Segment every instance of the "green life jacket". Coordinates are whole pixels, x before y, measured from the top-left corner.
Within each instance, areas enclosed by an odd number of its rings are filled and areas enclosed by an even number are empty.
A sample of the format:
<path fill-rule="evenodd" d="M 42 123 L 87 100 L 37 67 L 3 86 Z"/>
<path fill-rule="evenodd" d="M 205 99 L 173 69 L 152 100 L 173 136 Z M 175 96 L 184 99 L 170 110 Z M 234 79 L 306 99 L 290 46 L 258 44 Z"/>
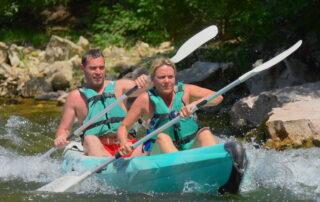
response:
<path fill-rule="evenodd" d="M 177 116 L 179 111 L 184 105 L 182 98 L 184 93 L 184 85 L 179 82 L 177 86 L 177 91 L 172 104 L 172 109 L 170 110 L 163 100 L 158 94 L 154 87 L 148 91 L 149 96 L 155 107 L 155 112 L 149 124 L 150 128 L 147 132 L 148 134 L 163 125 Z M 192 145 L 194 141 L 197 132 L 199 128 L 199 126 L 195 113 L 189 117 L 181 119 L 179 122 L 165 130 L 162 132 L 170 136 L 178 150 L 182 150 L 189 149 Z"/>
<path fill-rule="evenodd" d="M 79 90 L 86 98 L 87 105 L 88 109 L 88 113 L 83 123 L 87 122 L 94 118 L 96 115 L 102 111 L 109 105 L 116 101 L 115 93 L 116 81 L 110 81 L 104 90 L 102 94 L 99 94 L 95 91 L 89 88 L 84 87 L 79 89 Z M 117 133 L 117 131 L 127 113 L 123 109 L 119 104 L 102 116 L 92 124 L 86 128 L 82 135 L 91 135 L 102 136 L 109 133 Z M 135 131 L 131 130 L 128 132 L 134 134 Z"/>

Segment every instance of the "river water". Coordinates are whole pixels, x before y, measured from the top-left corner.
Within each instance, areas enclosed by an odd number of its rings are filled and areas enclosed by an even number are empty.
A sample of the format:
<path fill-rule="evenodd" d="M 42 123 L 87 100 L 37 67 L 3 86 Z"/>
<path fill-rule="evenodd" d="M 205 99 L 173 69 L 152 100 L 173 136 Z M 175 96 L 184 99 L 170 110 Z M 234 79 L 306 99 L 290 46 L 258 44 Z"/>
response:
<path fill-rule="evenodd" d="M 124 191 L 116 190 L 93 177 L 86 180 L 78 186 L 74 188 L 73 192 L 63 193 L 39 193 L 34 190 L 62 176 L 60 169 L 61 163 L 61 151 L 44 160 L 40 160 L 40 155 L 51 148 L 54 134 L 58 125 L 62 107 L 57 107 L 55 103 L 46 102 L 24 101 L 22 104 L 6 104 L 6 102 L 0 102 L 0 201 L 124 201 L 241 201 L 313 201 L 320 202 L 320 148 L 301 149 L 278 152 L 273 150 L 263 150 L 253 143 L 244 143 L 249 161 L 248 169 L 241 186 L 241 191 L 239 195 L 228 195 L 222 196 L 193 193 L 191 189 L 181 193 L 165 194 L 144 193 L 142 194 L 128 193 Z M 234 139 L 230 133 L 221 131 L 217 134 L 221 143 Z"/>

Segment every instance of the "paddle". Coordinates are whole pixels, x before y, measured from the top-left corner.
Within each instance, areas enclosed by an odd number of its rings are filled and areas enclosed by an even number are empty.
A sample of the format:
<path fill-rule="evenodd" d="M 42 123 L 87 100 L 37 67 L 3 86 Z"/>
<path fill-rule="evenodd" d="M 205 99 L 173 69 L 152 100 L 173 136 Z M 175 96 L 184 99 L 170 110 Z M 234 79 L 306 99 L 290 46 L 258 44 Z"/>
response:
<path fill-rule="evenodd" d="M 170 60 L 175 63 L 178 63 L 199 47 L 217 35 L 218 31 L 217 27 L 214 25 L 212 25 L 201 31 L 192 37 L 188 40 L 179 48 L 177 52 Z M 138 89 L 138 86 L 135 86 L 127 92 L 120 97 L 114 102 L 99 113 L 92 119 L 86 123 L 84 124 L 72 133 L 67 137 L 67 140 L 71 140 L 74 136 L 80 135 L 82 131 L 83 131 L 89 126 L 113 108 L 124 100 L 134 92 Z M 43 159 L 49 156 L 59 148 L 60 147 L 53 147 L 40 157 L 40 159 Z"/>
<path fill-rule="evenodd" d="M 220 90 L 206 99 L 199 103 L 191 109 L 194 113 L 198 109 L 202 107 L 212 100 L 223 94 L 231 89 L 236 86 L 252 77 L 257 74 L 273 66 L 281 61 L 298 49 L 302 43 L 301 39 L 294 45 L 285 51 L 278 55 L 272 59 L 262 64 L 250 71 L 241 76 L 236 80 Z M 122 156 L 118 153 L 113 157 L 109 158 L 107 161 L 93 169 L 86 172 L 79 176 L 64 176 L 38 189 L 37 191 L 58 192 L 63 192 L 68 190 L 74 186 L 87 178 L 93 174 L 98 172 L 108 165 L 116 160 Z M 178 115 L 177 117 L 165 124 L 160 127 L 151 133 L 144 137 L 134 144 L 133 143 L 133 148 L 137 147 L 144 142 L 148 140 L 162 131 L 178 122 L 182 118 Z"/>

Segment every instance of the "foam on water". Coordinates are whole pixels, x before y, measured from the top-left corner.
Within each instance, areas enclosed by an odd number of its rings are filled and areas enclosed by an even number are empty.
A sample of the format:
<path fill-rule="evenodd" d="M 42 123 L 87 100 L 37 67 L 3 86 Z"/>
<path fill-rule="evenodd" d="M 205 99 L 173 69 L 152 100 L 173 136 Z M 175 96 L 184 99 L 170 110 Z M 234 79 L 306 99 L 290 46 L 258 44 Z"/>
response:
<path fill-rule="evenodd" d="M 8 181 L 17 179 L 21 179 L 25 182 L 45 182 L 51 179 L 53 179 L 57 176 L 61 175 L 60 168 L 60 162 L 54 159 L 48 159 L 40 161 L 40 156 L 22 156 L 14 152 L 0 146 L 0 177 L 2 181 Z"/>
<path fill-rule="evenodd" d="M 284 189 L 288 190 L 297 196 L 302 195 L 312 199 L 316 199 L 320 197 L 320 148 L 300 149 L 284 151 L 267 150 L 259 148 L 253 143 L 244 143 L 249 162 L 247 171 L 241 186 L 241 193 L 249 193 L 261 189 Z M 35 155 L 24 155 L 5 146 L 0 144 L 0 180 L 4 181 L 21 180 L 26 183 L 30 182 L 34 182 L 46 184 L 62 176 L 61 167 L 61 159 L 48 158 L 43 160 L 40 159 L 41 154 Z M 44 126 L 34 123 L 23 117 L 16 116 L 12 116 L 7 120 L 0 118 L 0 140 L 11 140 L 11 143 L 20 146 L 27 146 L 31 150 L 33 145 L 23 136 L 30 133 L 24 132 L 30 130 L 33 135 L 37 136 L 42 134 L 46 130 L 50 130 L 54 131 L 57 127 L 57 123 L 50 123 L 50 126 Z M 71 191 L 81 194 L 85 193 L 108 194 L 122 194 L 111 187 L 107 186 L 105 182 L 95 177 L 90 177 L 84 181 Z M 195 185 L 188 183 L 185 188 L 186 193 L 192 192 Z M 232 137 L 230 138 L 218 138 L 221 143 L 228 141 L 233 141 L 236 139 Z M 52 144 L 52 139 L 48 139 L 47 144 Z"/>
<path fill-rule="evenodd" d="M 242 184 L 241 187 L 242 192 L 248 192 L 263 188 L 277 188 L 289 190 L 296 195 L 303 195 L 312 198 L 317 198 L 320 194 L 320 148 L 300 149 L 284 151 L 267 150 L 258 148 L 257 149 L 253 143 L 245 143 L 244 145 L 246 149 L 247 156 L 249 160 L 249 165 Z"/>

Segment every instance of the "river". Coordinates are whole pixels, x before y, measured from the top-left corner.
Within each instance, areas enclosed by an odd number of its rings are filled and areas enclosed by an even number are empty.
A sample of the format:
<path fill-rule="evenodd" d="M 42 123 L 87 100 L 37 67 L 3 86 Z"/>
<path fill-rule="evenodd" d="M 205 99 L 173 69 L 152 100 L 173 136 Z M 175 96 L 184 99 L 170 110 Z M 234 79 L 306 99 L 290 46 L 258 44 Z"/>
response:
<path fill-rule="evenodd" d="M 226 195 L 222 196 L 205 194 L 198 194 L 188 190 L 182 193 L 164 194 L 145 193 L 138 194 L 115 190 L 92 176 L 75 188 L 73 192 L 63 193 L 39 193 L 34 190 L 62 176 L 60 169 L 61 163 L 61 151 L 44 160 L 40 160 L 40 156 L 51 148 L 54 134 L 58 125 L 62 108 L 56 106 L 56 102 L 42 102 L 30 100 L 24 100 L 19 104 L 10 104 L 6 101 L 0 101 L 0 201 L 78 201 L 143 201 L 313 201 L 320 202 L 320 148 L 301 149 L 285 151 L 266 150 L 253 143 L 244 143 L 249 161 L 248 168 L 241 186 L 241 192 L 237 195 Z M 226 130 L 219 130 L 218 136 L 221 143 L 236 139 Z"/>

